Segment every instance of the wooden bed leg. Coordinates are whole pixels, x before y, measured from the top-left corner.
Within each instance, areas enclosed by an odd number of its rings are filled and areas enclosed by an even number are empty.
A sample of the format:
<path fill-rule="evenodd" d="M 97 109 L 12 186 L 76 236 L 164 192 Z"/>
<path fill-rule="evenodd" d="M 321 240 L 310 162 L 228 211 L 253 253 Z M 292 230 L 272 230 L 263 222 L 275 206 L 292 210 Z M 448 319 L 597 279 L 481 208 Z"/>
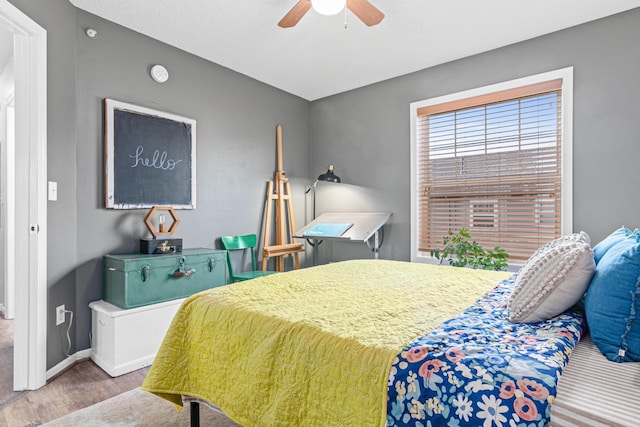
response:
<path fill-rule="evenodd" d="M 192 402 L 194 401 L 190 402 L 190 426 L 193 427 L 200 427 L 199 407 L 199 403 L 197 402 Z"/>

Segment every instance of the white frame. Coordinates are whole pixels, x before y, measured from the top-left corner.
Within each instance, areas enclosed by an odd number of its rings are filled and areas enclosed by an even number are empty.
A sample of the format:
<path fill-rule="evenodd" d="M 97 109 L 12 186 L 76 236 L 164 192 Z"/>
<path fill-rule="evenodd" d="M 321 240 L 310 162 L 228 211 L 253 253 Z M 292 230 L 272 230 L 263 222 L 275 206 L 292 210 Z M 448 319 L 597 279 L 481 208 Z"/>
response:
<path fill-rule="evenodd" d="M 15 182 L 15 193 L 24 196 L 16 199 L 15 232 L 15 281 L 23 285 L 16 287 L 14 331 L 14 390 L 36 389 L 46 384 L 47 282 L 47 97 L 47 34 L 45 30 L 14 6 L 3 0 L 0 4 L 0 18 L 14 34 L 15 92 L 16 113 Z"/>
<path fill-rule="evenodd" d="M 191 128 L 191 178 L 190 197 L 191 203 L 185 205 L 169 203 L 160 203 L 164 206 L 170 206 L 175 209 L 196 209 L 196 189 L 197 191 L 196 172 L 196 143 L 197 139 L 196 120 L 182 116 L 129 103 L 107 98 L 104 98 L 104 160 L 105 174 L 104 178 L 105 194 L 105 207 L 113 209 L 127 209 L 150 208 L 154 206 L 153 204 L 118 204 L 114 203 L 114 148 L 115 144 L 114 137 L 114 110 L 120 110 L 155 117 L 161 117 L 176 122 L 188 124 Z"/>
<path fill-rule="evenodd" d="M 411 261 L 431 263 L 437 262 L 427 253 L 418 251 L 417 228 L 418 230 L 417 181 L 418 167 L 417 160 L 417 111 L 421 108 L 506 90 L 556 79 L 562 79 L 562 172 L 562 202 L 561 233 L 566 234 L 572 232 L 573 226 L 573 195 L 572 191 L 573 163 L 573 141 L 572 137 L 573 123 L 573 67 L 565 68 L 473 89 L 452 94 L 410 103 L 410 125 L 411 187 Z"/>

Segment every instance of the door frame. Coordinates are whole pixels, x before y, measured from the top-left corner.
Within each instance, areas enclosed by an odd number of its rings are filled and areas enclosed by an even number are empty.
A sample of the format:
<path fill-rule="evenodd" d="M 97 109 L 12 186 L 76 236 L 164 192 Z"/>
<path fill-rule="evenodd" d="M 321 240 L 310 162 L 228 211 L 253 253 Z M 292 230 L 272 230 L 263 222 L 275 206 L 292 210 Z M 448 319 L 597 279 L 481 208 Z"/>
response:
<path fill-rule="evenodd" d="M 15 235 L 15 284 L 14 357 L 14 390 L 36 389 L 46 384 L 47 288 L 47 86 L 47 34 L 44 29 L 6 0 L 0 0 L 0 18 L 14 35 L 16 143 L 15 148 L 15 192 L 16 196 Z"/>

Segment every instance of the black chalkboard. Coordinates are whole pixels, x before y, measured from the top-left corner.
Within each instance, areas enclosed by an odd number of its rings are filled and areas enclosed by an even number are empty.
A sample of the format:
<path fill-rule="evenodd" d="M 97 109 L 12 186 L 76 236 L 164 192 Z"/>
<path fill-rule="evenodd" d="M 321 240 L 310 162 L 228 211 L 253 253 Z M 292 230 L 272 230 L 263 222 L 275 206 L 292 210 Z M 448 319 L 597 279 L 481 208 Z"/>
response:
<path fill-rule="evenodd" d="M 196 124 L 195 120 L 112 100 L 105 99 L 105 207 L 119 209 L 147 208 L 154 206 L 171 206 L 175 208 L 195 208 L 195 146 Z"/>

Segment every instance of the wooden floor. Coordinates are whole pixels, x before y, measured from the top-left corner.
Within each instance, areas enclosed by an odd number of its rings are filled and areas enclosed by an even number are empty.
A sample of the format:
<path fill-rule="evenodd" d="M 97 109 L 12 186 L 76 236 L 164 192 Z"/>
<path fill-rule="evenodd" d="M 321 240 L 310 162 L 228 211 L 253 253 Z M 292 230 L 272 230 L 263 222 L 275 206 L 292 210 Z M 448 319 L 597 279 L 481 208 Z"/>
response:
<path fill-rule="evenodd" d="M 22 392 L 12 392 L 12 385 L 11 369 L 0 369 L 0 384 L 3 388 L 0 393 L 3 399 L 0 403 L 0 427 L 12 427 L 37 426 L 60 417 L 69 413 L 130 390 L 141 385 L 147 373 L 149 368 L 145 368 L 115 378 L 111 377 L 90 360 L 85 360 L 78 363 L 55 378 L 49 380 L 45 386 L 37 390 Z M 7 334 L 12 334 L 11 325 L 7 325 L 7 320 L 0 318 L 0 346 L 5 345 L 4 351 L 0 351 L 0 367 L 12 366 L 13 351 L 7 351 Z"/>

